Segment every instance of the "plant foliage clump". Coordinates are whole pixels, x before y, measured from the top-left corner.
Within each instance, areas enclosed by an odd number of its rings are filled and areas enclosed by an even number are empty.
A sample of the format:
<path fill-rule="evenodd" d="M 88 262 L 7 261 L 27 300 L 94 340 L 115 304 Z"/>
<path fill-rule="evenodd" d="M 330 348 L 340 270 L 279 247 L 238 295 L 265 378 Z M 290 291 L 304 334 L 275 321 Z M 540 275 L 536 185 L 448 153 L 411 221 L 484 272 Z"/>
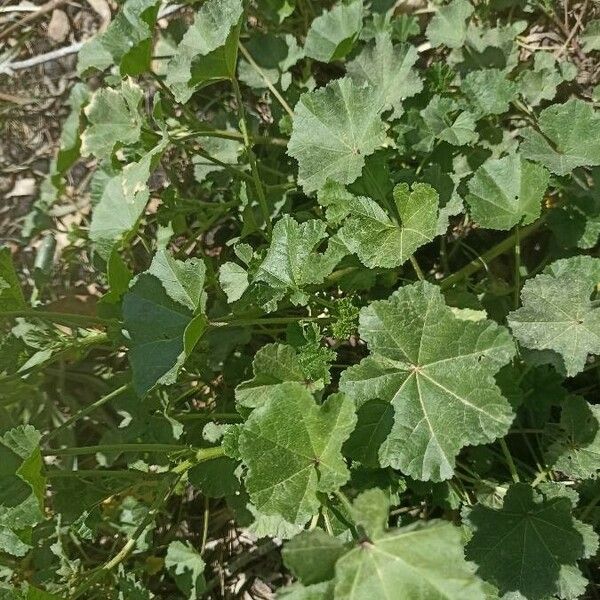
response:
<path fill-rule="evenodd" d="M 92 169 L 79 190 L 91 203 L 81 222 L 61 234 L 60 259 L 30 266 L 7 247 L 0 254 L 0 598 L 36 600 L 266 597 L 294 600 L 572 599 L 597 597 L 600 505 L 600 190 L 600 94 L 578 75 L 599 56 L 600 22 L 585 1 L 571 31 L 552 3 L 456 0 L 403 6 L 391 1 L 193 0 L 166 12 L 160 0 L 124 0 L 108 26 L 83 46 L 56 159 L 22 231 L 42 249 L 58 230 L 53 211 L 70 195 L 77 165 Z M 556 48 L 538 47 L 535 40 L 564 39 Z"/>

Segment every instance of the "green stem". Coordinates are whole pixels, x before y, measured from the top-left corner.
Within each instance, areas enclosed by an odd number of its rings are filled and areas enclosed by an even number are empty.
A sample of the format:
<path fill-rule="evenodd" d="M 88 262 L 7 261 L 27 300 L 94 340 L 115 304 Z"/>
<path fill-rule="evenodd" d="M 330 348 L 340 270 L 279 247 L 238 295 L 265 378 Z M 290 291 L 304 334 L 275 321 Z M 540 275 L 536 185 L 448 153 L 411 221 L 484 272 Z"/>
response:
<path fill-rule="evenodd" d="M 208 421 L 213 420 L 236 421 L 244 421 L 243 417 L 238 413 L 202 413 L 185 413 L 172 415 L 173 418 L 179 421 L 183 421 L 204 420 Z"/>
<path fill-rule="evenodd" d="M 420 281 L 424 281 L 425 277 L 421 268 L 415 256 L 411 254 L 410 259 L 410 261 L 417 276 Z"/>
<path fill-rule="evenodd" d="M 504 439 L 500 437 L 499 443 L 506 461 L 512 478 L 515 483 L 518 483 L 520 480 L 516 467 L 509 449 Z"/>
<path fill-rule="evenodd" d="M 209 326 L 213 328 L 229 327 L 276 324 L 287 324 L 301 322 L 328 322 L 331 317 L 311 317 L 296 316 L 292 317 L 277 317 L 248 319 L 236 319 L 224 321 L 217 321 L 209 323 Z"/>
<path fill-rule="evenodd" d="M 91 477 L 95 478 L 100 477 L 120 478 L 129 479 L 135 478 L 142 479 L 153 479 L 163 477 L 167 474 L 163 473 L 147 472 L 132 470 L 83 469 L 71 470 L 50 469 L 44 473 L 45 477 L 52 479 L 55 478 L 87 478 Z"/>
<path fill-rule="evenodd" d="M 244 138 L 241 133 L 219 130 L 214 130 L 216 131 L 200 129 L 179 135 L 175 134 L 171 136 L 171 139 L 178 141 L 185 141 L 189 139 L 195 139 L 199 137 L 215 137 L 234 140 L 244 143 Z M 252 136 L 251 140 L 254 145 L 266 145 L 287 146 L 288 142 L 288 139 L 269 136 Z"/>
<path fill-rule="evenodd" d="M 514 284 L 513 296 L 514 294 L 514 310 L 518 309 L 519 305 L 520 295 L 520 280 L 521 258 L 521 253 L 519 231 L 519 226 L 517 225 L 514 232 L 515 239 L 515 243 L 514 252 L 515 252 L 514 279 L 513 286 Z"/>
<path fill-rule="evenodd" d="M 511 249 L 514 248 L 517 235 L 514 233 L 486 252 L 443 280 L 440 285 L 441 289 L 444 290 L 467 278 L 484 267 L 487 263 Z M 537 231 L 546 219 L 545 215 L 534 223 L 521 229 L 518 235 L 521 241 Z"/>
<path fill-rule="evenodd" d="M 270 214 L 263 186 L 258 169 L 255 156 L 249 136 L 241 92 L 237 79 L 233 76 L 231 80 L 236 99 L 240 124 L 246 150 L 250 164 L 255 187 L 260 207 L 267 230 L 270 234 L 272 227 L 270 218 Z"/>
<path fill-rule="evenodd" d="M 192 467 L 202 462 L 219 458 L 225 455 L 224 450 L 222 446 L 217 446 L 215 447 L 198 449 L 192 459 L 188 459 L 175 466 L 172 470 L 175 473 L 180 474 L 186 472 Z"/>
<path fill-rule="evenodd" d="M 68 428 L 81 418 L 88 415 L 108 402 L 123 393 L 128 389 L 128 383 L 112 391 L 93 403 L 87 406 L 77 413 L 68 419 L 58 427 L 47 434 L 43 437 L 43 441 L 47 441 L 56 437 L 59 433 Z"/>
<path fill-rule="evenodd" d="M 162 505 L 166 502 L 173 491 L 180 477 L 166 479 L 161 487 L 157 496 L 144 518 L 129 538 L 123 547 L 113 558 L 109 560 L 96 570 L 90 572 L 90 576 L 69 595 L 69 600 L 75 600 L 80 597 L 92 586 L 99 581 L 113 569 L 125 560 L 134 549 L 138 539 L 143 533 L 148 525 L 157 515 Z"/>
<path fill-rule="evenodd" d="M 286 101 L 272 84 L 271 82 L 244 46 L 240 43 L 237 45 L 240 51 L 251 66 L 262 78 L 266 84 L 268 88 L 291 118 L 293 119 L 294 115 L 292 110 Z"/>
<path fill-rule="evenodd" d="M 32 309 L 23 309 L 12 311 L 4 311 L 0 313 L 0 318 L 16 318 L 20 317 L 27 318 L 36 318 L 52 322 L 66 324 L 76 324 L 88 327 L 97 324 L 105 324 L 110 321 L 99 317 L 77 314 L 65 313 Z"/>
<path fill-rule="evenodd" d="M 153 444 L 149 443 L 143 444 L 138 444 L 133 443 L 129 444 L 112 444 L 55 449 L 44 449 L 41 454 L 48 456 L 72 456 L 87 455 L 99 453 L 118 453 L 147 452 L 166 453 L 191 449 L 189 446 L 168 444 Z"/>

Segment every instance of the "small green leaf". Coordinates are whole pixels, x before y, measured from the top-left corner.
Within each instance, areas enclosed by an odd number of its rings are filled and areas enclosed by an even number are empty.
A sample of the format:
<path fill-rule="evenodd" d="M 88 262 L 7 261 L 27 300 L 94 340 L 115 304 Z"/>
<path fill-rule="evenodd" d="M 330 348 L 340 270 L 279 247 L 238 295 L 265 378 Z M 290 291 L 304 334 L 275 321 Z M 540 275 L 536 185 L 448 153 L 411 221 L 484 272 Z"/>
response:
<path fill-rule="evenodd" d="M 335 564 L 339 557 L 348 552 L 342 542 L 318 529 L 310 531 L 304 531 L 285 544 L 282 554 L 285 565 L 304 585 L 309 585 L 332 579 L 334 575 Z"/>
<path fill-rule="evenodd" d="M 475 173 L 468 185 L 469 193 L 466 198 L 473 220 L 483 227 L 494 229 L 508 230 L 516 225 L 531 223 L 540 216 L 541 204 L 549 182 L 549 172 L 540 165 L 524 160 L 517 153 L 498 159 L 488 159 Z"/>
<path fill-rule="evenodd" d="M 584 479 L 597 475 L 600 458 L 600 434 L 599 429 L 600 407 L 596 405 L 591 405 L 583 398 L 579 396 L 570 396 L 563 400 L 559 432 L 554 435 L 554 439 L 548 451 L 553 469 L 565 473 L 569 478 Z"/>
<path fill-rule="evenodd" d="M 507 79 L 504 73 L 498 69 L 483 69 L 468 73 L 462 83 L 461 88 L 469 103 L 473 106 L 474 112 L 478 118 L 493 114 L 497 115 L 509 111 L 510 103 L 517 94 L 517 84 Z"/>
<path fill-rule="evenodd" d="M 248 468 L 245 483 L 250 497 L 259 510 L 267 514 L 278 514 L 292 523 L 303 525 L 316 513 L 320 505 L 317 492 L 326 493 L 335 491 L 347 481 L 349 473 L 341 453 L 341 447 L 354 427 L 356 419 L 352 403 L 341 394 L 332 395 L 320 406 L 316 404 L 311 394 L 299 383 L 286 383 L 272 390 L 268 401 L 252 412 L 242 429 L 239 440 L 242 459 Z"/>
<path fill-rule="evenodd" d="M 84 112 L 90 124 L 81 136 L 81 156 L 93 155 L 98 158 L 109 158 L 116 144 L 128 145 L 137 142 L 140 138 L 142 119 L 138 111 L 138 107 L 143 97 L 143 90 L 131 80 L 124 80 L 120 91 L 110 88 L 101 88 L 94 93 Z"/>
<path fill-rule="evenodd" d="M 165 560 L 165 566 L 172 573 L 178 588 L 187 595 L 188 600 L 194 600 L 200 597 L 204 593 L 206 585 L 204 575 L 205 563 L 200 554 L 187 542 L 174 541 L 169 544 Z"/>
<path fill-rule="evenodd" d="M 574 376 L 583 369 L 588 354 L 600 354 L 600 309 L 590 298 L 600 280 L 600 259 L 586 258 L 585 263 L 576 259 L 566 259 L 561 261 L 557 271 L 552 271 L 553 264 L 543 273 L 527 281 L 521 291 L 522 307 L 508 315 L 508 322 L 516 338 L 526 347 L 538 350 L 553 350 L 562 356 L 569 376 Z"/>
<path fill-rule="evenodd" d="M 155 0 L 126 0 L 122 8 L 104 32 L 94 37 L 85 44 L 79 53 L 77 68 L 80 74 L 85 74 L 94 69 L 103 71 L 113 64 L 119 65 L 121 75 L 139 75 L 149 68 L 151 59 L 153 31 L 158 12 L 159 2 Z"/>
<path fill-rule="evenodd" d="M 420 112 L 425 128 L 425 137 L 418 145 L 416 149 L 428 152 L 432 150 L 435 140 L 441 140 L 455 146 L 460 146 L 474 142 L 478 137 L 475 131 L 475 119 L 468 111 L 459 111 L 457 103 L 451 99 L 435 95 L 426 108 Z"/>
<path fill-rule="evenodd" d="M 534 599 L 546 598 L 556 593 L 561 566 L 567 565 L 574 566 L 584 553 L 583 539 L 573 522 L 570 501 L 562 496 L 544 501 L 528 484 L 514 484 L 508 490 L 501 509 L 493 509 L 479 504 L 468 513 L 467 521 L 474 533 L 466 548 L 466 557 L 478 564 L 478 574 L 498 587 L 501 593 L 520 592 L 524 597 Z"/>
<path fill-rule="evenodd" d="M 361 197 L 353 198 L 347 206 L 350 213 L 337 235 L 351 253 L 356 253 L 361 261 L 368 267 L 393 267 L 401 265 L 421 246 L 432 241 L 436 234 L 438 215 L 438 195 L 432 187 L 426 184 L 415 184 L 410 192 L 408 184 L 398 184 L 394 190 L 394 199 L 397 211 L 400 218 L 400 224 L 393 221 L 379 205 L 370 199 Z"/>
<path fill-rule="evenodd" d="M 208 0 L 199 9 L 193 23 L 184 35 L 167 67 L 166 83 L 173 93 L 177 101 L 184 103 L 188 101 L 194 92 L 201 84 L 233 77 L 237 56 L 237 46 L 239 31 L 239 24 L 243 9 L 241 0 Z"/>
<path fill-rule="evenodd" d="M 408 44 L 393 46 L 390 34 L 384 33 L 378 35 L 372 44 L 366 47 L 357 58 L 347 64 L 347 71 L 351 78 L 359 84 L 367 83 L 382 96 L 381 103 L 387 109 L 393 109 L 392 118 L 399 118 L 403 111 L 402 104 L 403 100 L 416 94 L 422 90 L 423 84 L 416 72 L 412 68 L 419 57 L 416 48 Z"/>
<path fill-rule="evenodd" d="M 575 167 L 600 165 L 600 116 L 591 104 L 578 99 L 571 99 L 563 104 L 553 105 L 542 111 L 538 119 L 538 123 L 541 133 L 532 129 L 525 130 L 523 134 L 523 141 L 520 148 L 524 157 L 539 162 L 545 166 L 553 173 L 560 175 L 568 175 Z"/>
<path fill-rule="evenodd" d="M 466 20 L 470 17 L 474 10 L 472 5 L 466 0 L 453 0 L 448 5 L 440 6 L 428 25 L 426 32 L 426 36 L 433 47 L 444 45 L 450 48 L 459 48 L 465 41 L 467 33 L 467 27 Z"/>
<path fill-rule="evenodd" d="M 347 4 L 340 3 L 329 11 L 324 11 L 322 15 L 314 19 L 308 31 L 304 48 L 306 56 L 325 63 L 341 59 L 351 50 L 362 26 L 362 20 L 363 4 L 362 0 L 355 0 Z"/>
<path fill-rule="evenodd" d="M 22 292 L 21 285 L 13 264 L 11 252 L 6 246 L 0 249 L 0 313 L 7 311 L 12 311 L 26 308 L 27 305 Z"/>
<path fill-rule="evenodd" d="M 146 183 L 154 167 L 168 144 L 167 140 L 163 140 L 137 162 L 130 163 L 124 167 L 121 173 L 110 178 L 106 183 L 100 199 L 93 210 L 89 236 L 101 257 L 108 261 L 115 247 L 126 241 L 135 230 L 137 224 L 147 204 L 149 197 L 149 191 Z"/>
<path fill-rule="evenodd" d="M 507 330 L 489 321 L 467 321 L 457 318 L 444 301 L 439 288 L 424 282 L 402 287 L 387 300 L 374 302 L 361 311 L 359 331 L 362 339 L 367 342 L 372 354 L 360 363 L 345 370 L 340 379 L 340 390 L 356 401 L 359 408 L 367 401 L 377 398 L 392 403 L 395 413 L 394 426 L 379 452 L 381 466 L 391 466 L 417 479 L 439 481 L 450 478 L 453 474 L 455 457 L 463 446 L 486 443 L 506 434 L 513 418 L 511 407 L 496 385 L 493 375 L 514 356 L 514 344 Z"/>
<path fill-rule="evenodd" d="M 298 181 L 306 192 L 318 190 L 330 179 L 340 183 L 350 183 L 360 176 L 366 157 L 374 152 L 385 140 L 385 126 L 380 117 L 383 107 L 380 92 L 370 87 L 361 87 L 347 77 L 331 82 L 323 88 L 303 94 L 295 108 L 292 133 L 288 146 L 288 154 L 297 160 L 299 165 Z"/>

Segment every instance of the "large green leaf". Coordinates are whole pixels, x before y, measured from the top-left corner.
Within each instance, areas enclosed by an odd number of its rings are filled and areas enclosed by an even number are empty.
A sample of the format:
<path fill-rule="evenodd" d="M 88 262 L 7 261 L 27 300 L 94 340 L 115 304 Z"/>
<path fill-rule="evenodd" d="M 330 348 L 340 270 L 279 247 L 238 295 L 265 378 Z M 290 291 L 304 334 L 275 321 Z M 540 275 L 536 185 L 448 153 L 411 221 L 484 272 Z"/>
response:
<path fill-rule="evenodd" d="M 127 0 L 105 31 L 86 42 L 79 54 L 77 67 L 80 74 L 84 74 L 93 69 L 104 70 L 114 64 L 119 65 L 121 74 L 138 75 L 149 68 L 151 58 L 153 30 L 158 12 L 159 4 L 158 0 Z"/>
<path fill-rule="evenodd" d="M 314 19 L 308 31 L 304 48 L 306 56 L 322 62 L 329 62 L 343 58 L 352 48 L 362 26 L 362 20 L 363 4 L 362 0 L 354 0 L 347 4 L 339 3 L 331 11 L 324 11 L 322 15 Z"/>
<path fill-rule="evenodd" d="M 463 446 L 486 443 L 506 434 L 513 418 L 511 407 L 496 385 L 493 375 L 514 356 L 515 348 L 507 329 L 485 320 L 475 321 L 460 320 L 446 304 L 438 288 L 425 282 L 399 288 L 388 300 L 374 302 L 361 310 L 359 331 L 361 336 L 369 345 L 371 355 L 342 373 L 340 388 L 360 406 L 368 400 L 377 398 L 393 403 L 395 414 L 394 427 L 379 452 L 381 465 L 394 467 L 417 479 L 439 481 L 453 476 L 455 457 Z"/>
<path fill-rule="evenodd" d="M 527 281 L 521 291 L 522 307 L 510 313 L 508 317 L 508 322 L 516 338 L 526 347 L 538 350 L 553 350 L 562 356 L 569 376 L 575 375 L 583 369 L 588 354 L 600 354 L 600 308 L 590 298 L 600 282 L 600 259 L 585 257 L 585 261 L 576 258 L 559 261 L 558 267 L 553 270 L 553 264 L 545 272 Z"/>
<path fill-rule="evenodd" d="M 338 233 L 340 239 L 351 253 L 356 253 L 361 261 L 368 267 L 393 267 L 401 265 L 421 246 L 432 241 L 436 234 L 438 215 L 438 195 L 432 187 L 426 184 L 415 184 L 410 192 L 408 184 L 398 184 L 393 193 L 395 205 L 400 221 L 393 220 L 378 204 L 369 198 L 359 197 L 349 198 L 345 206 L 350 213 Z"/>
<path fill-rule="evenodd" d="M 385 140 L 385 126 L 380 117 L 383 107 L 381 93 L 370 87 L 361 87 L 348 78 L 331 81 L 327 86 L 302 95 L 294 110 L 293 128 L 288 147 L 288 154 L 297 160 L 299 165 L 299 182 L 307 193 L 322 187 L 328 179 L 344 184 L 353 182 L 360 175 L 365 162 L 365 157 L 373 153 Z"/>
<path fill-rule="evenodd" d="M 540 214 L 542 201 L 549 182 L 549 172 L 540 165 L 524 160 L 517 153 L 498 159 L 488 159 L 475 173 L 468 185 L 469 193 L 466 197 L 472 217 L 480 226 L 495 229 L 508 230 L 516 225 L 532 223 Z"/>
<path fill-rule="evenodd" d="M 187 102 L 197 88 L 204 83 L 232 77 L 235 71 L 239 30 L 238 25 L 243 11 L 242 0 L 207 0 L 199 9 L 193 23 L 184 35 L 167 67 L 166 83 L 173 93 L 178 102 Z"/>
<path fill-rule="evenodd" d="M 347 71 L 351 78 L 360 84 L 367 83 L 381 94 L 382 98 L 381 102 L 387 110 L 392 109 L 392 118 L 399 118 L 403 111 L 402 104 L 403 100 L 416 94 L 422 90 L 423 84 L 413 67 L 418 58 L 417 49 L 409 44 L 393 45 L 389 33 L 382 33 L 377 36 L 374 41 L 362 51 L 360 55 L 347 65 Z"/>
<path fill-rule="evenodd" d="M 453 0 L 449 4 L 439 7 L 429 23 L 426 31 L 426 35 L 432 46 L 444 45 L 450 48 L 459 48 L 465 41 L 467 33 L 467 26 L 466 21 L 474 11 L 473 6 L 466 0 Z"/>
<path fill-rule="evenodd" d="M 204 304 L 203 288 L 205 273 L 204 263 L 198 259 L 189 259 L 183 262 L 175 260 L 160 251 L 154 258 L 150 269 L 138 276 L 123 299 L 123 314 L 124 326 L 129 336 L 129 359 L 133 373 L 133 384 L 138 395 L 143 396 L 157 384 L 173 384 L 179 370 L 206 329 L 206 318 L 203 314 Z"/>
<path fill-rule="evenodd" d="M 498 587 L 501 593 L 519 592 L 528 599 L 548 598 L 557 592 L 561 566 L 575 566 L 577 560 L 583 557 L 584 551 L 583 539 L 572 518 L 570 501 L 563 496 L 545 500 L 527 484 L 514 484 L 508 490 L 501 509 L 493 509 L 479 504 L 468 513 L 468 524 L 474 533 L 466 548 L 466 557 L 478 564 L 478 574 Z"/>
<path fill-rule="evenodd" d="M 347 481 L 349 473 L 341 453 L 341 448 L 356 423 L 353 404 L 342 394 L 331 395 L 321 406 L 316 404 L 311 394 L 299 383 L 286 383 L 272 390 L 270 399 L 260 407 L 254 410 L 242 428 L 239 440 L 240 454 L 248 469 L 245 481 L 251 500 L 262 513 L 280 515 L 293 524 L 304 525 L 320 507 L 318 492 L 327 493 L 335 491 Z"/>
<path fill-rule="evenodd" d="M 369 490 L 357 498 L 354 504 L 354 510 L 360 520 L 364 521 L 365 511 L 368 511 L 367 539 L 336 561 L 335 600 L 369 600 L 373 598 L 403 598 L 418 600 L 485 600 L 483 583 L 474 575 L 475 567 L 464 560 L 460 529 L 447 522 L 433 520 L 426 524 L 419 522 L 403 527 L 386 531 L 388 512 L 385 496 L 381 490 Z"/>
<path fill-rule="evenodd" d="M 552 172 L 558 175 L 568 175 L 575 167 L 600 165 L 600 116 L 591 104 L 578 99 L 571 99 L 563 104 L 552 105 L 541 112 L 538 120 L 539 132 L 533 129 L 526 129 L 523 133 L 523 140 L 521 147 L 524 157 L 542 163 Z"/>
<path fill-rule="evenodd" d="M 564 473 L 570 478 L 585 479 L 597 475 L 600 468 L 600 405 L 591 405 L 583 398 L 579 396 L 570 396 L 563 401 L 559 430 L 553 434 L 553 441 L 548 451 L 553 468 Z"/>
<path fill-rule="evenodd" d="M 143 90 L 131 80 L 124 80 L 120 90 L 109 88 L 101 88 L 94 93 L 84 112 L 90 123 L 81 136 L 81 156 L 93 155 L 99 158 L 105 158 L 110 156 L 116 144 L 128 145 L 138 141 L 141 133 L 142 119 L 138 111 L 138 107 L 143 97 Z"/>
<path fill-rule="evenodd" d="M 199 552 L 194 549 L 191 544 L 178 541 L 174 541 L 169 544 L 165 560 L 165 567 L 172 573 L 178 588 L 186 594 L 189 600 L 194 600 L 200 597 L 205 591 L 206 582 L 204 577 L 205 563 Z"/>

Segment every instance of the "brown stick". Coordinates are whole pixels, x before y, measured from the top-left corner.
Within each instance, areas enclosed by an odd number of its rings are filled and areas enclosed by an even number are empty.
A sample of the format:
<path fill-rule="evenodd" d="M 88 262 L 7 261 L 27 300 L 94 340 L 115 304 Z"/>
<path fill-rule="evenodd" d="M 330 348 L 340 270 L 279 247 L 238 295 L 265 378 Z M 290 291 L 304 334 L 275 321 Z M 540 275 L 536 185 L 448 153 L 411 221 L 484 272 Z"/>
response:
<path fill-rule="evenodd" d="M 35 20 L 39 17 L 47 13 L 52 11 L 67 2 L 67 0 L 50 0 L 44 4 L 36 11 L 28 14 L 15 23 L 9 26 L 0 32 L 0 40 L 4 39 L 16 30 L 25 25 Z"/>

